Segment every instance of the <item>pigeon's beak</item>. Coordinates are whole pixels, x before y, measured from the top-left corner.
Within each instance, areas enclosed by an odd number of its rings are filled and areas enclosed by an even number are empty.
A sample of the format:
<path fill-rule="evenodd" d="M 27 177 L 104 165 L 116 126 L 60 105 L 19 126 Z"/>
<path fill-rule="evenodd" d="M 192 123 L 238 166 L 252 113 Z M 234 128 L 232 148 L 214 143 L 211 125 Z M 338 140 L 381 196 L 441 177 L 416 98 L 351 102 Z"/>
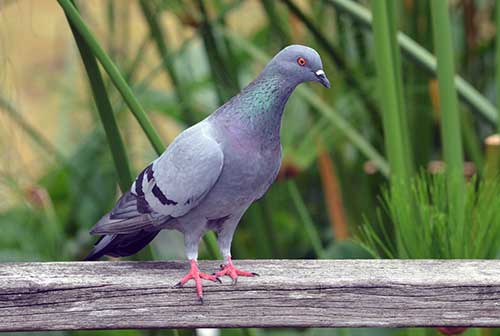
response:
<path fill-rule="evenodd" d="M 326 75 L 322 69 L 315 71 L 315 74 L 318 80 L 321 84 L 327 88 L 330 88 L 330 83 L 326 76 Z"/>

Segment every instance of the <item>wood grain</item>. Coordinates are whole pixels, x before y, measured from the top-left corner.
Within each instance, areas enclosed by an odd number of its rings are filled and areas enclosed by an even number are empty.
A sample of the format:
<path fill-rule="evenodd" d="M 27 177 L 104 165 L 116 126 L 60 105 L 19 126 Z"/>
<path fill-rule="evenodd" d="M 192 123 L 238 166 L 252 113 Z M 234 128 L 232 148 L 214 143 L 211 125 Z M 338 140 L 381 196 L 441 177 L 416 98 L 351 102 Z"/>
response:
<path fill-rule="evenodd" d="M 236 260 L 237 267 L 259 273 L 260 277 L 240 279 L 235 287 L 226 278 L 223 285 L 205 282 L 205 305 L 198 305 L 193 284 L 179 290 L 171 287 L 188 271 L 188 263 L 183 261 L 153 262 L 0 263 L 0 331 L 151 328 L 218 327 L 386 327 L 431 326 L 500 326 L 500 261 L 494 260 L 454 261 L 418 260 Z M 218 268 L 219 263 L 215 261 L 203 261 L 199 264 L 202 270 L 210 273 Z"/>

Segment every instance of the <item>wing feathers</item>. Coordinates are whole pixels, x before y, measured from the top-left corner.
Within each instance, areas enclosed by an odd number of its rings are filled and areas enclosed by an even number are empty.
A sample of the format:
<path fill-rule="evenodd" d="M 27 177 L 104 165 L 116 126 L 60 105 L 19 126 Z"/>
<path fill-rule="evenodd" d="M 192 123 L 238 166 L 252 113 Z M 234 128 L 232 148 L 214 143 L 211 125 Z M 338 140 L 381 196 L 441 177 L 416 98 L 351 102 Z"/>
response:
<path fill-rule="evenodd" d="M 152 191 L 153 195 L 159 200 L 161 204 L 166 205 L 177 205 L 178 203 L 173 200 L 168 199 L 156 184 L 153 185 Z"/>
<path fill-rule="evenodd" d="M 101 218 L 90 231 L 91 234 L 111 234 L 116 233 L 122 234 L 135 232 L 141 230 L 157 230 L 170 219 L 170 216 L 165 216 L 152 212 L 144 197 L 139 197 L 127 191 L 119 200 L 113 210 Z"/>
<path fill-rule="evenodd" d="M 171 218 L 170 216 L 161 215 L 152 213 L 150 214 L 140 214 L 136 213 L 135 215 L 129 218 L 121 219 L 114 219 L 110 218 L 110 214 L 103 216 L 94 226 L 91 230 L 90 233 L 94 235 L 113 234 L 126 234 L 136 232 L 141 230 L 152 231 L 162 229 L 164 226 Z"/>
<path fill-rule="evenodd" d="M 213 187 L 221 173 L 223 165 L 223 153 L 219 145 L 211 135 L 212 130 L 210 124 L 202 122 L 181 133 L 167 149 L 163 155 L 145 168 L 137 177 L 132 186 L 130 191 L 125 193 L 120 199 L 113 210 L 99 220 L 91 230 L 91 234 L 127 234 L 140 231 L 154 231 L 163 228 L 170 219 L 184 215 L 197 206 Z"/>

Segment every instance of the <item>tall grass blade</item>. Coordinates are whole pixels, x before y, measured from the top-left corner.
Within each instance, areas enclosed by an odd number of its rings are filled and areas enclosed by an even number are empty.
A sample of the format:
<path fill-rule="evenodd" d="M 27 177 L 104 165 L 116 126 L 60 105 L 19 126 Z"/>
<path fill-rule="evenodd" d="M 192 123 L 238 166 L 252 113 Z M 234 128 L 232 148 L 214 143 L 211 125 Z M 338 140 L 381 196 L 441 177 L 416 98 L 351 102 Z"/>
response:
<path fill-rule="evenodd" d="M 498 119 L 498 113 L 496 108 L 492 105 L 488 99 L 484 96 L 462 77 L 457 75 L 454 80 L 454 84 L 462 101 L 471 107 L 485 118 L 492 123 L 496 123 Z M 397 39 L 402 50 L 410 60 L 416 63 L 430 74 L 435 76 L 437 67 L 435 57 L 407 35 L 398 31 Z M 359 23 L 369 29 L 372 27 L 372 16 L 369 10 L 352 0 L 326 0 L 338 10 L 348 15 L 354 19 Z M 418 4 L 425 2 L 423 1 L 417 1 Z M 432 3 L 435 1 L 429 1 Z"/>
<path fill-rule="evenodd" d="M 457 94 L 454 84 L 454 78 L 455 74 L 451 31 L 450 30 L 450 22 L 447 1 L 431 1 L 431 11 L 434 41 L 434 46 L 437 58 L 437 70 L 439 85 L 439 89 L 441 120 L 441 135 L 443 143 L 443 149 L 446 166 L 446 173 L 448 177 L 448 181 L 447 185 L 449 198 L 449 205 L 455 215 L 456 228 L 453 232 L 458 236 L 457 240 L 462 241 L 464 218 L 465 194 L 465 183 L 463 175 L 464 164 L 461 131 L 460 112 L 458 106 Z"/>
<path fill-rule="evenodd" d="M 96 60 L 90 49 L 79 33 L 75 29 L 70 21 L 70 26 L 72 31 L 88 76 L 91 89 L 100 118 L 106 134 L 107 139 L 114 162 L 116 172 L 117 172 L 120 189 L 124 192 L 129 189 L 133 179 L 123 141 L 119 131 L 110 101 L 107 95 L 106 89 Z"/>
<path fill-rule="evenodd" d="M 72 4 L 70 0 L 57 0 L 63 9 L 68 18 L 68 20 L 86 43 L 94 55 L 99 61 L 109 76 L 141 126 L 156 152 L 159 154 L 163 152 L 164 146 L 158 134 L 155 130 L 141 105 L 124 79 L 119 70 L 100 45 L 94 35 L 89 29 L 76 9 Z"/>
<path fill-rule="evenodd" d="M 406 122 L 402 88 L 402 84 L 400 62 L 397 56 L 398 50 L 396 43 L 396 29 L 390 2 L 383 0 L 372 0 L 373 24 L 375 42 L 376 66 L 379 83 L 378 87 L 380 96 L 380 102 L 383 108 L 383 119 L 386 149 L 391 169 L 391 179 L 395 179 L 398 184 L 403 182 L 403 185 L 409 186 L 413 168 L 411 161 L 411 149 L 409 145 L 408 134 L 408 126 Z"/>

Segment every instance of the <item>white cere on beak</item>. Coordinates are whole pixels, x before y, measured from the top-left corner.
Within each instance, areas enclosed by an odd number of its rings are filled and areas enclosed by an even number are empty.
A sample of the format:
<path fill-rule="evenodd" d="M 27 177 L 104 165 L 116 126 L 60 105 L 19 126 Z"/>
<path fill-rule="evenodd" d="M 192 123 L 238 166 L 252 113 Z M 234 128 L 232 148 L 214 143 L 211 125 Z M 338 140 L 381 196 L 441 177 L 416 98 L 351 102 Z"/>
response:
<path fill-rule="evenodd" d="M 325 76 L 325 74 L 323 70 L 321 69 L 317 71 L 314 73 L 318 76 Z"/>

